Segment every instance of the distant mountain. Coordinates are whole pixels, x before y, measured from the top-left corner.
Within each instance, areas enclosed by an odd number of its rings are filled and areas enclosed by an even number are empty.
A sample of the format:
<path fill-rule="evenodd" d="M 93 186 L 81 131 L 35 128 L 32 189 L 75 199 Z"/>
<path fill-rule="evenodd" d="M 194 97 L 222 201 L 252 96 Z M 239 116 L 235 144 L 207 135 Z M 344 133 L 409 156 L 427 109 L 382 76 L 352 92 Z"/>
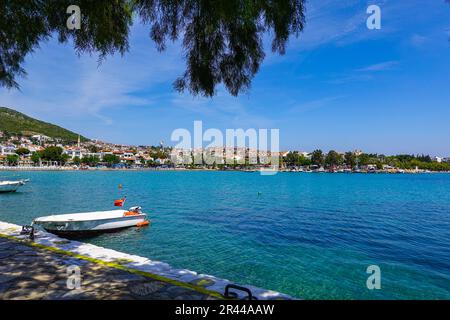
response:
<path fill-rule="evenodd" d="M 78 134 L 56 125 L 41 121 L 30 117 L 24 114 L 6 107 L 0 107 L 0 131 L 18 134 L 28 135 L 41 134 L 53 138 L 59 138 L 67 142 L 74 142 L 78 140 Z M 87 141 L 88 139 L 82 136 L 80 136 L 81 141 Z"/>

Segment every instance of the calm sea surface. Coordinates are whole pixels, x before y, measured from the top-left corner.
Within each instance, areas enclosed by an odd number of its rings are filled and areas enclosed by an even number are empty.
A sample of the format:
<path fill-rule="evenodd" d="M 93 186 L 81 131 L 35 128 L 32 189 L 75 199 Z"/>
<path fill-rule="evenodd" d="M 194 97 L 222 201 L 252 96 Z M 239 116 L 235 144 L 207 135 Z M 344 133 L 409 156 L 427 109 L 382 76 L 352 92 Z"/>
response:
<path fill-rule="evenodd" d="M 152 221 L 151 227 L 140 229 L 135 228 L 84 240 L 94 244 L 167 262 L 176 267 L 186 268 L 224 278 L 243 284 L 250 284 L 283 292 L 297 297 L 309 299 L 402 299 L 406 298 L 421 299 L 450 298 L 450 174 L 391 175 L 282 173 L 272 176 L 262 176 L 257 173 L 227 172 L 0 172 L 0 178 L 28 178 L 32 181 L 16 194 L 0 194 L 0 220 L 20 224 L 28 224 L 35 217 L 51 214 L 113 209 L 113 200 L 124 195 L 128 197 L 127 206 L 141 205 Z M 366 267 L 377 264 L 381 269 L 381 290 L 368 290 Z M 123 191 L 118 190 L 119 183 L 123 184 Z"/>

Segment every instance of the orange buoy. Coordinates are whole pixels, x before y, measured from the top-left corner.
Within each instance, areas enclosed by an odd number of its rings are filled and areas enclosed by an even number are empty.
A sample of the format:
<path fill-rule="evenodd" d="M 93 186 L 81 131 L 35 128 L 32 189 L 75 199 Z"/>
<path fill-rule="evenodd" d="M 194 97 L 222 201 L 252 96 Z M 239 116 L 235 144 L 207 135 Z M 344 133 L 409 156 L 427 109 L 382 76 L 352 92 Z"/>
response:
<path fill-rule="evenodd" d="M 136 225 L 137 227 L 141 227 L 149 225 L 151 223 L 147 220 L 143 220 L 145 221 L 138 222 Z"/>

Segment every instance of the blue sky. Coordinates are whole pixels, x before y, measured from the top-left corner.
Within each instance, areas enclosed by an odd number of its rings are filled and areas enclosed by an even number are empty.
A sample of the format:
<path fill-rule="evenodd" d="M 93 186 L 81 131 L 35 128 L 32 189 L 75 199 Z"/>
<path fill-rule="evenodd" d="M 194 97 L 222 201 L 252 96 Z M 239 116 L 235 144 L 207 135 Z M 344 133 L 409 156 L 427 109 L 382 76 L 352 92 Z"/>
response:
<path fill-rule="evenodd" d="M 450 5 L 443 0 L 421 1 L 417 0 L 375 1 L 347 0 L 321 1 L 309 1 L 307 8 L 307 26 L 299 38 L 291 38 L 284 57 L 267 51 L 267 56 L 254 80 L 250 91 L 236 98 L 220 87 L 215 98 L 197 98 L 172 90 L 172 82 L 185 71 L 180 44 L 172 43 L 164 53 L 158 53 L 148 36 L 148 27 L 136 23 L 132 28 L 130 50 L 124 57 L 116 56 L 110 57 L 101 65 L 97 66 L 97 56 L 77 56 L 70 45 L 60 45 L 54 39 L 47 42 L 26 59 L 25 67 L 29 75 L 19 80 L 21 91 L 0 89 L 0 104 L 81 133 L 86 136 L 117 143 L 151 145 L 163 140 L 169 145 L 171 132 L 179 127 L 193 130 L 193 120 L 202 120 L 204 128 L 244 128 L 279 128 L 281 149 L 310 151 L 316 148 L 344 151 L 357 149 L 388 154 L 399 153 L 428 153 L 434 155 L 450 156 Z M 382 30 L 369 30 L 366 26 L 366 9 L 369 4 L 379 4 L 382 15 Z"/>

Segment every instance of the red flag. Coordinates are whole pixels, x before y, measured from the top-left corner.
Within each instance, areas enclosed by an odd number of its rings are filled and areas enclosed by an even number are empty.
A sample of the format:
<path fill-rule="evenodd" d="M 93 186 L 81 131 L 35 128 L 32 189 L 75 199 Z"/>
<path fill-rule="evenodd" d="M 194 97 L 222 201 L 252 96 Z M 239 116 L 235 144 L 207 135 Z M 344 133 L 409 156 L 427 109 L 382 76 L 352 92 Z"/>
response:
<path fill-rule="evenodd" d="M 125 196 L 124 198 L 120 199 L 114 201 L 114 206 L 121 207 L 124 205 L 126 198 Z"/>

